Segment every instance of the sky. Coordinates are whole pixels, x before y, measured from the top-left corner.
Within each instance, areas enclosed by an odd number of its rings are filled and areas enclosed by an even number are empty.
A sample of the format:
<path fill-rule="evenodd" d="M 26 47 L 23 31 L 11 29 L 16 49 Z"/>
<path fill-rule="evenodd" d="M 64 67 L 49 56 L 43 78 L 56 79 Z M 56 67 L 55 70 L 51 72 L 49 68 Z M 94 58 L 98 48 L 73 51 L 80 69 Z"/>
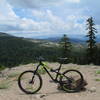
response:
<path fill-rule="evenodd" d="M 57 36 L 58 37 L 63 35 L 64 34 L 68 34 L 66 35 L 74 37 L 72 36 L 78 37 L 85 36 L 87 32 L 86 29 L 86 20 L 90 17 L 92 16 L 96 25 L 94 26 L 96 27 L 98 32 L 97 34 L 100 34 L 100 0 L 0 0 L 0 32 L 5 32 L 15 36 L 31 38 L 38 38 L 53 37 Z"/>

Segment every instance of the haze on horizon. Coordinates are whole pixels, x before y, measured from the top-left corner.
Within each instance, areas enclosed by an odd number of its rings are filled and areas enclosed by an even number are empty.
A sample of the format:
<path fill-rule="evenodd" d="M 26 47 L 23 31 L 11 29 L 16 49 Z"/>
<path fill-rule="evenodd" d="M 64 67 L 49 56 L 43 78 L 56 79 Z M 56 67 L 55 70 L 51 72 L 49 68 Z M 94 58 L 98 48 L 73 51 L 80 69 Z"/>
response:
<path fill-rule="evenodd" d="M 0 0 L 0 32 L 5 32 L 15 36 L 31 38 L 29 37 L 36 37 L 40 38 L 43 37 L 60 36 L 64 34 L 66 34 L 70 36 L 82 36 L 86 35 L 86 19 L 92 16 L 94 19 L 99 36 L 100 34 L 100 20 L 99 16 L 100 12 L 100 0 Z"/>

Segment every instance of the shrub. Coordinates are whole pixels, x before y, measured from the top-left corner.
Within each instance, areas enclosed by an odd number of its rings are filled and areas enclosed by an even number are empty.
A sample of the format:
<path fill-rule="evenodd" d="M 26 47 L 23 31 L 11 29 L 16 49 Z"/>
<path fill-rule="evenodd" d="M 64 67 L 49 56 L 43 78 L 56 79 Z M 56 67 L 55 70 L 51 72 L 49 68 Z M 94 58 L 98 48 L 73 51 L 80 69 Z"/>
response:
<path fill-rule="evenodd" d="M 0 65 L 0 71 L 1 71 L 5 69 L 5 66 Z"/>
<path fill-rule="evenodd" d="M 100 70 L 98 70 L 97 69 L 96 74 L 100 74 Z"/>

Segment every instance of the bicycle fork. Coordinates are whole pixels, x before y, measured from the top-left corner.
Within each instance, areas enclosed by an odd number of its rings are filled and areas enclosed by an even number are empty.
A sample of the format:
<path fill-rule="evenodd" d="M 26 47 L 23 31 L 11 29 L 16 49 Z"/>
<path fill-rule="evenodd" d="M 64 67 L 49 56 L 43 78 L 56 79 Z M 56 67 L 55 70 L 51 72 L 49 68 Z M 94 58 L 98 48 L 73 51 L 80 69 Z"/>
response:
<path fill-rule="evenodd" d="M 33 80 L 29 81 L 30 84 L 34 84 L 34 79 L 35 75 L 37 72 L 40 65 L 41 64 L 39 64 L 33 74 L 32 79 Z"/>

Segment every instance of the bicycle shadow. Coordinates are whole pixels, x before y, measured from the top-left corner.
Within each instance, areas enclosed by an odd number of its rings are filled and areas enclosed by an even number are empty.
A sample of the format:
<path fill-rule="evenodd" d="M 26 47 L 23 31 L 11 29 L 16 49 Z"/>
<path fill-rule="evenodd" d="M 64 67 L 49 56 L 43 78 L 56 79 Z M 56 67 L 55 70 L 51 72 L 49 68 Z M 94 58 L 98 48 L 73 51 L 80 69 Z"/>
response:
<path fill-rule="evenodd" d="M 56 89 L 59 91 L 45 93 L 45 94 L 49 95 L 62 94 L 68 93 L 70 92 L 65 92 L 67 91 Z M 81 90 L 82 91 L 70 93 L 71 94 L 75 94 L 76 93 L 76 94 L 79 93 L 85 92 L 87 89 L 85 88 Z"/>
<path fill-rule="evenodd" d="M 44 96 L 42 97 L 46 96 L 44 97 L 57 94 L 64 94 L 69 92 L 65 92 L 67 91 L 57 89 L 57 91 L 51 92 L 44 92 L 46 93 L 39 92 L 35 94 L 30 94 L 20 93 L 20 95 L 31 95 L 29 96 L 33 95 L 31 96 L 39 95 Z M 74 94 L 77 93 L 75 94 L 80 93 L 87 91 L 87 89 L 85 88 L 81 90 L 82 91 L 70 93 L 70 94 Z"/>

